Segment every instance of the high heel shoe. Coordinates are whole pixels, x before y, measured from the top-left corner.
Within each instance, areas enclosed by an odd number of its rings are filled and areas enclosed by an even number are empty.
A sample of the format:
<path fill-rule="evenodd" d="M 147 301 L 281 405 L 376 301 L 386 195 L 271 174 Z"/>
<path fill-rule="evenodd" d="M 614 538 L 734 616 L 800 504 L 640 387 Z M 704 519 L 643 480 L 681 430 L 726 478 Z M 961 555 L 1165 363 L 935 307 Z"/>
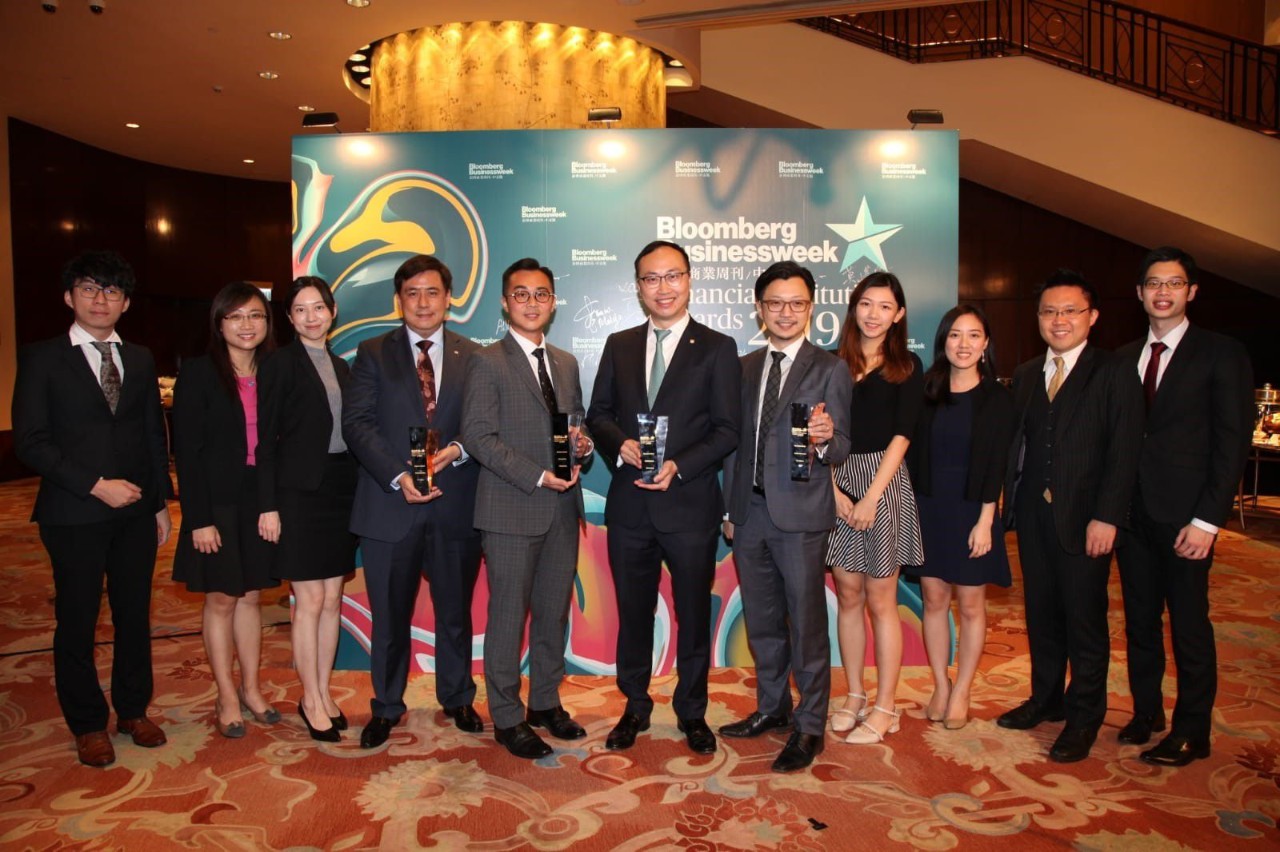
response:
<path fill-rule="evenodd" d="M 222 736 L 226 738 L 236 739 L 244 737 L 246 732 L 245 726 L 242 719 L 229 723 L 222 723 L 221 717 L 220 705 L 215 700 L 215 712 L 213 720 L 217 729 Z"/>
<path fill-rule="evenodd" d="M 341 737 L 338 728 L 334 726 L 324 730 L 317 730 L 310 722 L 304 710 L 303 704 L 299 702 L 297 710 L 312 739 L 323 742 L 341 742 Z"/>
<path fill-rule="evenodd" d="M 934 723 L 945 722 L 946 718 L 946 709 L 945 704 L 941 714 L 935 716 L 930 710 L 932 703 L 932 698 L 929 703 L 925 707 L 925 718 L 929 721 Z M 947 687 L 948 703 L 952 691 L 954 687 L 953 683 L 948 678 Z"/>
<path fill-rule="evenodd" d="M 867 699 L 866 694 L 849 693 L 846 698 L 862 700 L 862 707 L 856 711 L 848 708 L 841 708 L 832 712 L 830 719 L 832 732 L 840 734 L 852 731 L 860 722 L 864 721 L 867 715 L 866 705 Z M 837 726 L 837 719 L 850 719 L 850 724 Z"/>
<path fill-rule="evenodd" d="M 280 722 L 282 717 L 278 710 L 269 704 L 267 705 L 267 709 L 261 713 L 254 710 L 247 702 L 245 695 L 242 690 L 238 690 L 237 693 L 240 703 L 242 711 L 249 714 L 254 720 L 262 724 L 274 725 Z"/>
<path fill-rule="evenodd" d="M 853 731 L 844 741 L 850 744 L 874 744 L 883 742 L 886 736 L 900 731 L 900 712 L 892 708 L 882 708 L 878 704 L 874 706 L 873 711 L 879 711 L 892 717 L 892 721 L 884 732 L 879 730 L 869 721 L 865 721 Z"/>
<path fill-rule="evenodd" d="M 340 709 L 337 715 L 329 717 L 333 727 L 339 731 L 344 731 L 348 729 L 348 721 L 343 712 Z"/>

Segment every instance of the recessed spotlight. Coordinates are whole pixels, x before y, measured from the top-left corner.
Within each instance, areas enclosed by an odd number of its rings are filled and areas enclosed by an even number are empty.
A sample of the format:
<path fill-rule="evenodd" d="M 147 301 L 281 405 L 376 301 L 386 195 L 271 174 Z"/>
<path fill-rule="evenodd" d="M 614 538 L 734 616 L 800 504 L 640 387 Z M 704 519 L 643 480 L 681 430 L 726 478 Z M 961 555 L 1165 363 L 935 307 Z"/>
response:
<path fill-rule="evenodd" d="M 367 58 L 366 54 L 360 52 L 356 52 L 349 56 L 348 61 L 353 62 L 364 62 Z"/>
<path fill-rule="evenodd" d="M 370 76 L 366 76 L 360 79 L 360 84 L 367 88 L 371 86 L 372 79 Z"/>
<path fill-rule="evenodd" d="M 258 76 L 265 80 L 273 80 L 277 79 L 279 75 L 275 72 L 267 70 L 259 72 Z"/>
<path fill-rule="evenodd" d="M 365 44 L 358 48 L 359 51 L 367 51 L 371 48 L 371 44 Z"/>
<path fill-rule="evenodd" d="M 672 67 L 684 67 L 684 63 L 677 59 L 673 59 L 668 63 Z"/>
<path fill-rule="evenodd" d="M 254 164 L 256 160 L 248 158 L 246 158 L 241 161 L 245 164 Z"/>
<path fill-rule="evenodd" d="M 310 113 L 315 111 L 315 107 L 308 105 L 299 105 L 296 109 L 305 113 Z"/>
<path fill-rule="evenodd" d="M 363 8 L 370 5 L 371 0 L 346 0 L 348 5 L 355 8 Z"/>
<path fill-rule="evenodd" d="M 281 31 L 268 32 L 270 38 L 281 41 L 286 41 L 291 39 L 292 35 L 289 33 Z"/>
<path fill-rule="evenodd" d="M 133 122 L 128 122 L 124 125 L 130 129 L 140 129 L 140 124 Z"/>
<path fill-rule="evenodd" d="M 355 65 L 351 66 L 351 71 L 357 73 L 363 74 L 369 72 L 370 69 L 368 65 L 360 64 Z"/>

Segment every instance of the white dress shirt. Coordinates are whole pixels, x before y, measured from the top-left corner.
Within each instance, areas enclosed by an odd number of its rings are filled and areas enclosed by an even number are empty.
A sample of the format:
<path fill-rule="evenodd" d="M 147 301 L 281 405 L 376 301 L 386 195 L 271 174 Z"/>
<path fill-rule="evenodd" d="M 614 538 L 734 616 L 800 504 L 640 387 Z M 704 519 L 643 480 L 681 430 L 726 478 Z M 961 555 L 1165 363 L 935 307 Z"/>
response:
<path fill-rule="evenodd" d="M 93 343 L 106 342 L 113 344 L 111 351 L 113 360 L 116 366 L 122 382 L 124 377 L 124 367 L 119 348 L 122 343 L 122 339 L 114 329 L 105 341 L 100 341 L 77 323 L 73 323 L 69 331 L 69 337 L 71 345 L 79 347 L 84 355 L 96 380 L 101 384 L 102 355 Z"/>

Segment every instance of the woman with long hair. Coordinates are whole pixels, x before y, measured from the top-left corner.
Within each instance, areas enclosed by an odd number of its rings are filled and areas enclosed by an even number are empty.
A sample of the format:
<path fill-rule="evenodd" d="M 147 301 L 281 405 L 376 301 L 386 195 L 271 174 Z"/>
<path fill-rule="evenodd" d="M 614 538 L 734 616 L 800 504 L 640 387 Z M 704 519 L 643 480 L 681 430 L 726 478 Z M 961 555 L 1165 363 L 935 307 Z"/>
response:
<path fill-rule="evenodd" d="M 934 693 L 926 708 L 926 718 L 954 731 L 968 723 L 970 692 L 986 637 L 985 584 L 1009 587 L 1011 578 L 1002 525 L 996 511 L 1015 423 L 1015 409 L 1011 393 L 996 381 L 989 323 L 979 307 L 961 304 L 946 313 L 938 326 L 934 347 L 935 358 L 924 379 L 925 403 L 907 459 L 917 494 L 925 555 L 923 565 L 908 570 L 920 577 L 924 603 L 923 628 L 925 647 L 934 681 Z M 948 617 L 953 596 L 959 608 L 957 669 L 954 684 L 946 677 L 951 650 Z"/>
<path fill-rule="evenodd" d="M 330 693 L 330 681 L 338 643 L 340 607 L 345 576 L 354 569 L 355 539 L 348 529 L 356 482 L 356 465 L 342 438 L 342 391 L 351 373 L 347 363 L 331 353 L 326 342 L 338 308 L 325 280 L 307 275 L 294 280 L 287 302 L 287 316 L 297 338 L 267 358 L 261 369 L 258 459 L 261 515 L 258 528 L 263 538 L 278 545 L 272 576 L 289 581 L 295 600 L 291 638 L 294 664 L 304 691 L 297 710 L 313 739 L 336 743 L 348 722 Z"/>
<path fill-rule="evenodd" d="M 186 361 L 175 385 L 173 412 L 175 452 L 182 511 L 182 530 L 175 552 L 173 578 L 205 596 L 202 627 L 205 648 L 216 684 L 215 723 L 222 736 L 237 738 L 246 734 L 242 711 L 267 725 L 280 721 L 280 714 L 262 696 L 259 683 L 261 636 L 260 590 L 278 585 L 270 575 L 273 547 L 258 534 L 259 506 L 255 449 L 258 441 L 258 367 L 273 345 L 270 307 L 261 290 L 245 281 L 226 285 L 214 298 L 207 355 Z M 241 686 L 236 688 L 233 667 L 238 658 Z"/>
<path fill-rule="evenodd" d="M 902 634 L 896 601 L 899 567 L 918 564 L 923 560 L 916 504 L 904 460 L 922 403 L 922 363 L 907 347 L 905 296 L 897 276 L 878 271 L 864 278 L 853 290 L 837 353 L 847 362 L 853 379 L 851 454 L 833 473 L 838 518 L 828 541 L 827 562 L 832 568 L 838 599 L 837 633 L 849 691 L 842 707 L 832 714 L 831 729 L 855 744 L 877 743 L 900 728 L 895 699 L 902 654 Z M 863 684 L 866 637 L 864 612 L 870 610 L 877 675 L 877 694 L 874 704 L 869 704 Z"/>

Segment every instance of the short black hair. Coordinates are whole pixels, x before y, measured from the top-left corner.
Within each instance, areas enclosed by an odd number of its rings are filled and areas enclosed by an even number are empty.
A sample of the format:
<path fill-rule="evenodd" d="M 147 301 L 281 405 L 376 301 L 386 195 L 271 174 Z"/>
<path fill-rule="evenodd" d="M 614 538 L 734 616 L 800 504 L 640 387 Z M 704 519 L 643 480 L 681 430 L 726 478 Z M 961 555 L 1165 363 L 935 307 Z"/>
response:
<path fill-rule="evenodd" d="M 1153 249 L 1146 254 L 1142 262 L 1139 281 L 1139 285 L 1143 284 L 1152 265 L 1162 262 L 1177 262 L 1183 267 L 1187 280 L 1191 284 L 1198 284 L 1200 276 L 1198 266 L 1192 256 L 1182 249 L 1171 246 L 1162 246 Z"/>
<path fill-rule="evenodd" d="M 1081 273 L 1065 267 L 1060 267 L 1051 274 L 1044 282 L 1037 286 L 1034 293 L 1037 303 L 1046 289 L 1062 286 L 1078 287 L 1084 293 L 1090 309 L 1098 309 L 1099 295 L 1096 289 Z"/>
<path fill-rule="evenodd" d="M 136 288 L 136 280 L 134 272 L 129 263 L 117 252 L 108 250 L 85 251 L 74 257 L 66 263 L 62 271 L 62 282 L 65 292 L 71 292 L 77 280 L 91 278 L 103 287 L 114 287 L 120 289 L 126 297 L 130 297 Z"/>
<path fill-rule="evenodd" d="M 395 273 L 394 278 L 395 292 L 399 294 L 404 283 L 410 279 L 423 273 L 433 271 L 439 274 L 446 292 L 451 293 L 452 289 L 452 274 L 448 267 L 434 255 L 423 255 L 419 254 L 412 257 L 402 263 Z"/>
<path fill-rule="evenodd" d="M 768 285 L 778 280 L 783 280 L 791 278 L 801 278 L 807 286 L 810 300 L 814 299 L 816 291 L 816 285 L 812 273 L 806 268 L 792 261 L 779 261 L 768 267 L 758 278 L 755 284 L 755 301 L 762 301 L 764 292 Z"/>
<path fill-rule="evenodd" d="M 671 241 L 661 240 L 654 240 L 646 245 L 635 258 L 633 266 L 635 275 L 638 279 L 639 273 L 639 264 L 642 259 L 660 248 L 669 248 L 678 252 L 682 258 L 687 272 L 691 266 L 686 250 L 680 245 Z"/>
<path fill-rule="evenodd" d="M 555 277 L 553 272 L 534 258 L 527 257 L 516 261 L 504 270 L 501 280 L 501 296 L 507 296 L 510 279 L 516 272 L 525 271 L 534 271 L 541 272 L 548 280 L 551 291 L 555 293 Z"/>

